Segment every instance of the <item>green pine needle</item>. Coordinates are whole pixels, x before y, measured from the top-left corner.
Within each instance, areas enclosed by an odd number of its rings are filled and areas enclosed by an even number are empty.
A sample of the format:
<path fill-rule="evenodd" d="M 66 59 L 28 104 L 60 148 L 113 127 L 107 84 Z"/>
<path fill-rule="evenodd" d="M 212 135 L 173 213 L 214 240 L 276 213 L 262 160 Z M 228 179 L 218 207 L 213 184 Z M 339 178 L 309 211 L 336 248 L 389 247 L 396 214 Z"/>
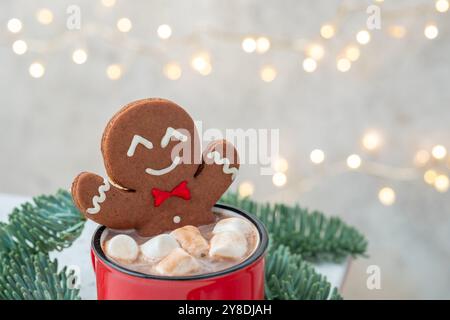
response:
<path fill-rule="evenodd" d="M 6 299 L 23 300 L 44 300 L 63 299 L 70 300 L 79 299 L 79 290 L 72 288 L 69 282 L 74 280 L 74 273 L 68 273 L 66 267 L 58 272 L 57 260 L 49 260 L 48 253 L 55 250 L 60 251 L 70 246 L 79 236 L 83 229 L 85 220 L 73 204 L 71 196 L 67 191 L 59 190 L 54 196 L 40 196 L 33 199 L 33 203 L 26 203 L 15 209 L 9 216 L 9 223 L 0 223 L 0 300 Z"/>
<path fill-rule="evenodd" d="M 365 238 L 355 229 L 346 225 L 339 218 L 328 218 L 318 212 L 309 212 L 298 207 L 290 207 L 280 204 L 273 205 L 256 203 L 248 199 L 240 199 L 234 193 L 223 196 L 222 201 L 243 209 L 258 216 L 266 226 L 270 234 L 271 245 L 266 262 L 266 298 L 271 299 L 342 299 L 336 288 L 332 288 L 326 278 L 316 272 L 307 261 L 341 261 L 346 257 L 364 255 L 367 245 Z M 0 223 L 0 299 L 79 299 L 79 291 L 70 285 L 74 278 L 73 273 L 68 273 L 66 267 L 59 271 L 57 261 L 49 259 L 48 253 L 55 250 L 59 251 L 70 246 L 83 230 L 85 220 L 73 204 L 71 196 L 67 191 L 59 190 L 55 196 L 41 196 L 34 198 L 33 203 L 27 203 L 14 210 L 9 217 L 9 223 Z"/>
<path fill-rule="evenodd" d="M 26 247 L 31 252 L 39 252 L 46 253 L 56 250 L 60 251 L 70 246 L 74 240 L 78 238 L 84 228 L 85 218 L 79 212 L 73 204 L 71 196 L 66 190 L 59 190 L 55 195 L 49 196 L 41 196 L 33 198 L 33 203 L 26 203 L 15 209 L 9 216 L 9 224 L 0 224 L 0 253 L 4 251 L 9 251 L 19 244 Z"/>
<path fill-rule="evenodd" d="M 0 300 L 10 299 L 19 300 L 74 300 L 79 299 L 79 289 L 73 288 L 74 272 L 69 272 L 64 268 L 58 272 L 58 265 L 56 259 L 51 261 L 46 253 L 30 254 L 29 248 L 17 247 L 15 250 L 3 255 L 0 261 Z"/>
<path fill-rule="evenodd" d="M 355 257 L 360 256 L 364 256 L 367 249 L 367 241 L 363 235 L 354 228 L 345 224 L 340 218 L 334 217 L 326 217 L 323 213 L 316 211 L 311 212 L 298 206 L 287 206 L 283 204 L 261 204 L 253 201 L 247 198 L 240 198 L 237 194 L 229 193 L 222 197 L 221 202 L 240 208 L 250 213 L 254 214 L 264 223 L 270 234 L 270 238 L 273 246 L 286 245 L 292 253 L 300 254 L 305 260 L 313 262 L 323 261 L 342 262 L 349 256 Z"/>
<path fill-rule="evenodd" d="M 331 289 L 331 285 L 324 276 L 318 274 L 310 264 L 302 259 L 300 255 L 291 253 L 288 247 L 281 245 L 274 250 L 270 250 L 266 260 L 266 290 L 265 294 L 267 299 L 290 300 L 335 300 L 342 299 L 336 288 Z"/>

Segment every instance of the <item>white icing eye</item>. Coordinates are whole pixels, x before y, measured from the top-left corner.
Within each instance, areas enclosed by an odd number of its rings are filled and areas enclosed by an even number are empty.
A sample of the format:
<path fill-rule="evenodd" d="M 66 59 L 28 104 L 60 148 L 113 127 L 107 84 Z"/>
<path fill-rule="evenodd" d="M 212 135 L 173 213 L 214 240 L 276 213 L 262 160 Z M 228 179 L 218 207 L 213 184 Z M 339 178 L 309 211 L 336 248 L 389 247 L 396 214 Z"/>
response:
<path fill-rule="evenodd" d="M 130 157 L 131 157 L 134 155 L 136 148 L 140 143 L 148 149 L 152 149 L 154 147 L 153 146 L 152 142 L 143 137 L 139 135 L 134 135 L 133 139 L 127 152 L 127 156 Z"/>
<path fill-rule="evenodd" d="M 164 148 L 169 144 L 171 138 L 173 137 L 183 142 L 186 142 L 188 139 L 188 137 L 180 132 L 171 127 L 168 127 L 164 136 L 161 141 L 161 147 Z"/>
<path fill-rule="evenodd" d="M 173 222 L 177 224 L 181 222 L 181 217 L 180 216 L 176 216 L 173 218 Z"/>

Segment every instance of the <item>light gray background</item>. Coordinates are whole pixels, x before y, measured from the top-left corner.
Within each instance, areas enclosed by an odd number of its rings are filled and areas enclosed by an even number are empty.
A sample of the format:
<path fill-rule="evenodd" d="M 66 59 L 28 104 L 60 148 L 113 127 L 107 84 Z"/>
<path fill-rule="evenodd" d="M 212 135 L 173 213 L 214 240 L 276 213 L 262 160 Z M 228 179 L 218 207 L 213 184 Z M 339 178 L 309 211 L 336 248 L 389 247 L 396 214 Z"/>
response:
<path fill-rule="evenodd" d="M 450 193 L 439 194 L 420 180 L 403 182 L 377 178 L 356 172 L 326 175 L 327 165 L 344 160 L 349 153 L 358 152 L 365 158 L 400 167 L 410 167 L 416 149 L 440 143 L 449 147 L 450 15 L 434 13 L 432 1 L 386 1 L 382 8 L 382 30 L 372 32 L 372 42 L 362 49 L 361 57 L 346 75 L 335 70 L 335 57 L 343 47 L 354 40 L 354 33 L 365 25 L 365 9 L 372 1 L 346 1 L 347 6 L 357 9 L 340 17 L 340 27 L 336 38 L 325 43 L 326 54 L 315 73 L 307 74 L 301 68 L 302 54 L 275 48 L 264 55 L 246 54 L 240 49 L 240 39 L 224 39 L 208 35 L 200 30 L 220 30 L 240 34 L 255 33 L 292 41 L 317 40 L 320 24 L 334 18 L 342 1 L 236 1 L 119 1 L 113 9 L 103 8 L 98 1 L 20 1 L 0 2 L 0 151 L 0 192 L 30 195 L 53 192 L 60 187 L 68 188 L 74 176 L 82 170 L 104 173 L 99 147 L 103 127 L 119 106 L 139 98 L 157 96 L 171 99 L 186 107 L 195 119 L 203 121 L 205 128 L 280 128 L 281 152 L 289 161 L 288 182 L 282 189 L 272 186 L 271 177 L 260 176 L 258 166 L 243 166 L 238 181 L 251 180 L 256 184 L 255 199 L 299 203 L 305 206 L 339 216 L 365 233 L 370 241 L 369 258 L 357 260 L 352 266 L 343 292 L 346 298 L 450 298 Z M 367 128 L 376 128 L 383 133 L 384 147 L 375 155 L 364 154 L 360 147 L 360 137 Z M 69 4 L 79 4 L 82 10 L 83 27 L 96 31 L 86 38 L 86 28 L 66 35 L 65 10 Z M 200 49 L 211 52 L 213 71 L 207 78 L 196 74 L 189 66 L 190 57 Z M 380 266 L 382 274 L 382 290 L 366 289 L 366 267 L 373 264 Z M 178 60 L 184 69 L 179 81 L 169 81 L 161 72 L 163 64 L 171 60 Z M 391 207 L 382 206 L 377 199 L 378 188 L 388 184 L 396 190 L 397 202 Z M 125 46 L 125 37 L 141 40 L 156 48 L 155 54 L 136 54 Z M 127 71 L 118 82 L 105 78 L 105 66 L 114 62 L 124 63 Z M 55 22 L 49 26 L 38 25 L 34 16 L 36 9 L 47 6 L 55 13 Z M 278 69 L 276 81 L 264 84 L 259 78 L 259 68 L 268 62 Z M 385 35 L 390 23 L 404 23 L 408 30 L 406 37 L 400 41 Z M 309 161 L 309 152 L 317 146 L 326 151 L 327 159 L 323 166 L 314 168 Z M 114 21 L 123 16 L 131 17 L 134 27 L 128 35 L 116 34 Z M 89 52 L 88 62 L 80 66 L 71 62 L 71 51 L 78 46 L 85 46 Z M 27 67 L 34 60 L 44 61 L 47 73 L 40 79 L 31 79 Z M 10 17 L 22 18 L 25 27 L 20 35 L 10 35 L 4 26 Z M 156 37 L 155 30 L 160 23 L 170 23 L 174 32 L 173 39 L 163 42 Z M 23 56 L 16 56 L 9 46 L 18 37 L 29 41 L 30 51 Z M 431 41 L 423 37 L 423 26 L 432 19 L 440 28 L 439 38 Z M 301 193 L 299 187 L 304 177 L 322 177 L 311 191 Z M 176 41 L 196 30 L 201 36 L 187 42 Z M 113 43 L 99 36 L 99 28 L 114 35 Z M 39 52 L 42 45 L 52 44 L 52 49 Z"/>

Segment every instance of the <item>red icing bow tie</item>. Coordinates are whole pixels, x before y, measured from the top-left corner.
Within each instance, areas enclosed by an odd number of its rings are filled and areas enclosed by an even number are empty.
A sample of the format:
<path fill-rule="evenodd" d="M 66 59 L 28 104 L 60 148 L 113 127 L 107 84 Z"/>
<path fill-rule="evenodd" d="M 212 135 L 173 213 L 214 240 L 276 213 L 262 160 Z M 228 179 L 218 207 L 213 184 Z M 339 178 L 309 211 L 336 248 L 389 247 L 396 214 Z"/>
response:
<path fill-rule="evenodd" d="M 187 181 L 183 181 L 179 184 L 169 192 L 160 190 L 156 188 L 152 188 L 151 192 L 154 198 L 154 206 L 157 207 L 161 205 L 164 201 L 173 196 L 179 197 L 185 200 L 190 200 L 191 196 L 190 191 L 187 186 Z"/>

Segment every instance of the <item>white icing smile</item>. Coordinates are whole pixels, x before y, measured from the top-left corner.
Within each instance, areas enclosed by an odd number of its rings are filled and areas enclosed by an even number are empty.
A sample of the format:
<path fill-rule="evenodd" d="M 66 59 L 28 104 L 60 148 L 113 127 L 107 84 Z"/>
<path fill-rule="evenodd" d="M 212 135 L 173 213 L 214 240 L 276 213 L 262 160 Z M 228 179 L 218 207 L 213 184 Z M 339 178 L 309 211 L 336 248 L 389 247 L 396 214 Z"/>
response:
<path fill-rule="evenodd" d="M 162 169 L 158 169 L 146 168 L 145 172 L 148 174 L 158 176 L 166 174 L 172 171 L 175 167 L 181 163 L 181 158 L 178 156 L 176 156 L 173 161 L 171 165 L 167 167 Z"/>
<path fill-rule="evenodd" d="M 142 145 L 150 150 L 154 148 L 152 142 L 143 137 L 139 135 L 134 135 L 134 136 L 127 152 L 127 157 L 133 157 L 135 153 L 136 149 L 138 145 Z M 168 127 L 164 136 L 161 141 L 161 147 L 165 149 L 168 145 L 172 137 L 180 141 L 185 142 L 188 140 L 188 136 L 185 135 L 171 127 Z M 177 155 L 173 160 L 172 164 L 167 167 L 162 169 L 158 169 L 146 168 L 145 171 L 148 174 L 158 176 L 163 175 L 172 171 L 175 167 L 181 163 L 181 158 Z"/>

